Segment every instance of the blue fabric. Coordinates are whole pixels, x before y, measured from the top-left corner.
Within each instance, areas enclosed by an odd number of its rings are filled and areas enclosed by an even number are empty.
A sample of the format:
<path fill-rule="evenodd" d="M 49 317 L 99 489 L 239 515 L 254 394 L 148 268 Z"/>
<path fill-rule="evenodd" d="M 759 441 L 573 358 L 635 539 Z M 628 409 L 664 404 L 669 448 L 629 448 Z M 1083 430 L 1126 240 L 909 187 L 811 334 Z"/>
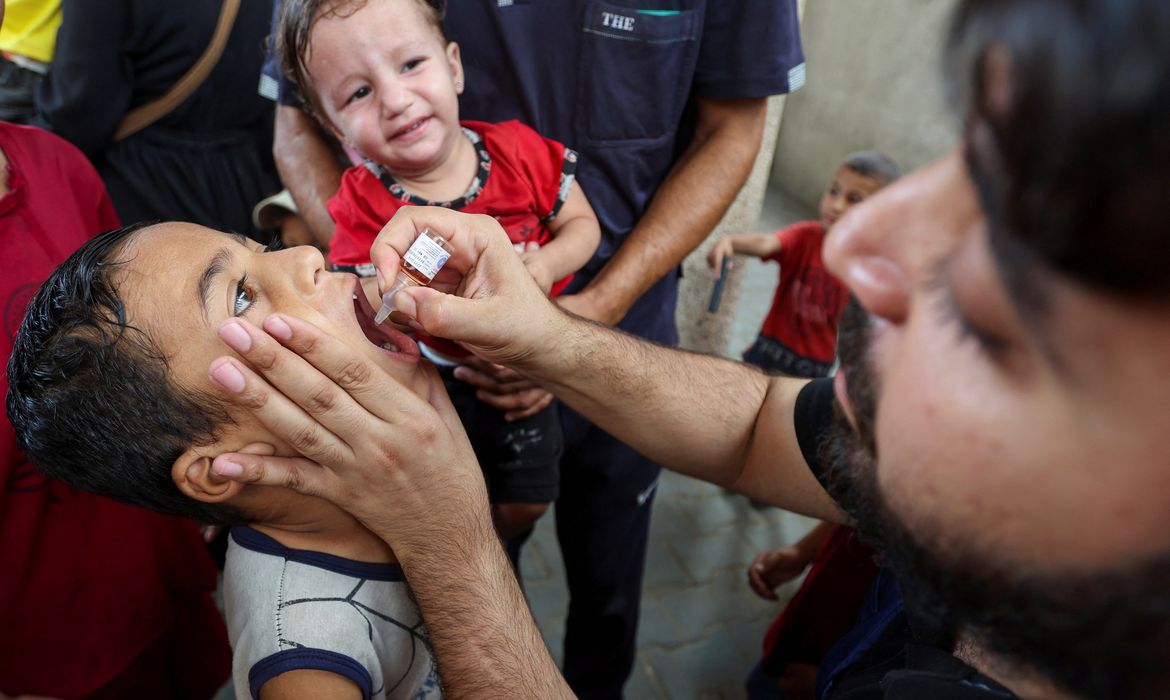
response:
<path fill-rule="evenodd" d="M 636 223 L 689 138 L 686 116 L 692 95 L 717 99 L 762 97 L 789 91 L 789 73 L 803 62 L 794 0 L 662 0 L 653 3 L 630 0 L 565 0 L 504 5 L 496 0 L 463 0 L 449 8 L 445 26 L 451 39 L 461 44 L 468 89 L 460 101 L 462 118 L 496 121 L 517 118 L 543 134 L 581 152 L 578 178 L 601 222 L 603 237 L 591 270 L 595 273 L 613 253 Z M 639 11 L 640 5 L 652 5 L 658 12 Z"/>
<path fill-rule="evenodd" d="M 369 700 L 372 696 L 372 680 L 367 670 L 353 658 L 328 650 L 304 648 L 297 648 L 278 652 L 254 664 L 249 671 L 249 687 L 253 698 L 260 698 L 260 688 L 268 681 L 283 673 L 296 670 L 319 670 L 333 673 L 353 681 L 361 691 L 364 700 Z"/>
<path fill-rule="evenodd" d="M 768 675 L 762 668 L 762 662 L 757 662 L 745 680 L 745 689 L 748 700 L 785 700 L 778 687 L 779 679 Z"/>
<path fill-rule="evenodd" d="M 355 578 L 382 581 L 405 581 L 404 573 L 398 564 L 361 562 L 321 552 L 288 548 L 271 537 L 248 526 L 238 526 L 231 529 L 230 536 L 240 546 L 250 550 L 323 569 Z"/>
<path fill-rule="evenodd" d="M 886 627 L 904 610 L 902 595 L 895 576 L 885 567 L 879 570 L 860 611 L 857 625 L 840 639 L 827 653 L 821 664 L 816 687 L 816 698 L 824 698 L 830 689 L 835 678 L 864 655 L 881 636 Z"/>

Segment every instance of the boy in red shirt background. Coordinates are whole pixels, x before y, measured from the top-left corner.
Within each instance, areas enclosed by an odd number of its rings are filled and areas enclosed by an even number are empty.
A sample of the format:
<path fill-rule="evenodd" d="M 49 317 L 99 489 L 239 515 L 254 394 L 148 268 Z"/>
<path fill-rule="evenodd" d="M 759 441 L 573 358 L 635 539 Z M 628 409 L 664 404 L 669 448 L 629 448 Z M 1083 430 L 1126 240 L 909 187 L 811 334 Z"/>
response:
<path fill-rule="evenodd" d="M 848 156 L 840 166 L 822 197 L 819 206 L 820 221 L 799 222 L 773 233 L 737 234 L 720 239 L 709 253 L 708 262 L 718 277 L 724 257 L 733 254 L 747 255 L 780 263 L 780 279 L 772 304 L 756 340 L 744 353 L 743 360 L 766 371 L 805 377 L 826 377 L 834 362 L 838 319 L 848 300 L 847 290 L 824 266 L 821 256 L 822 244 L 837 220 L 849 209 L 899 177 L 901 171 L 891 159 L 877 152 L 858 152 Z"/>

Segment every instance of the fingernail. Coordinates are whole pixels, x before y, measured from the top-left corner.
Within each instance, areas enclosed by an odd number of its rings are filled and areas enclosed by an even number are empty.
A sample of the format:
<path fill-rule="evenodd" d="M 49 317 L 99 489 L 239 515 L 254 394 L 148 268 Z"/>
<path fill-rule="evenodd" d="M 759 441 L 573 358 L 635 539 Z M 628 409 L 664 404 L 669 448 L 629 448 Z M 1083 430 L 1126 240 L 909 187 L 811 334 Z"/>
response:
<path fill-rule="evenodd" d="M 231 347 L 238 352 L 245 353 L 251 349 L 252 343 L 250 336 L 240 323 L 233 321 L 222 325 L 219 330 L 219 336 Z"/>
<path fill-rule="evenodd" d="M 378 282 L 378 289 L 380 293 L 384 287 L 384 276 L 379 269 L 375 269 L 376 275 Z"/>
<path fill-rule="evenodd" d="M 467 378 L 469 372 L 464 367 L 460 366 L 455 368 L 453 372 L 453 376 L 458 379 L 463 380 Z"/>
<path fill-rule="evenodd" d="M 214 363 L 209 370 L 209 375 L 211 379 L 227 390 L 233 393 L 238 393 L 244 390 L 245 384 L 245 379 L 242 373 L 227 359 L 222 359 L 218 363 Z"/>
<path fill-rule="evenodd" d="M 232 478 L 243 476 L 244 471 L 243 466 L 235 462 L 224 460 L 218 460 L 213 462 L 212 467 L 213 472 L 221 476 Z"/>
<path fill-rule="evenodd" d="M 278 316 L 270 316 L 265 320 L 264 325 L 265 330 L 271 335 L 281 340 L 287 340 L 291 338 L 292 332 L 291 327 L 283 319 Z"/>
<path fill-rule="evenodd" d="M 409 292 L 395 294 L 392 299 L 392 303 L 395 309 L 413 320 L 417 315 L 417 304 Z"/>

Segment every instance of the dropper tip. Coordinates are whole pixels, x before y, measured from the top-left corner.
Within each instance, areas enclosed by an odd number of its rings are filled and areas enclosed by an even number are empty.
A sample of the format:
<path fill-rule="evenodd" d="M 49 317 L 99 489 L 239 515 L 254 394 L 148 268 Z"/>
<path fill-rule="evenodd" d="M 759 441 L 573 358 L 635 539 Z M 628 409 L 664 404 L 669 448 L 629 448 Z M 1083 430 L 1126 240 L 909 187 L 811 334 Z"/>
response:
<path fill-rule="evenodd" d="M 392 308 L 389 304 L 383 303 L 380 309 L 375 316 L 374 321 L 375 325 L 380 325 L 386 321 L 392 311 Z"/>

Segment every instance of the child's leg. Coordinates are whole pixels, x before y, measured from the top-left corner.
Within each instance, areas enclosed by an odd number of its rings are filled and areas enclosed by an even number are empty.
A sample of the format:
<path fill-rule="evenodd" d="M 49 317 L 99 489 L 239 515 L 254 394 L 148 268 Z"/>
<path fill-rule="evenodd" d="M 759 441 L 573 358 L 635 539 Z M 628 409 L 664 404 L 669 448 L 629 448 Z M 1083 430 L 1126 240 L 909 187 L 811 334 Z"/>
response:
<path fill-rule="evenodd" d="M 511 422 L 504 421 L 504 413 L 476 399 L 474 387 L 454 379 L 449 370 L 441 369 L 448 392 L 465 428 L 484 473 L 497 531 L 504 540 L 519 538 L 521 542 L 559 493 L 559 464 L 563 449 L 563 437 L 556 403 L 527 418 Z"/>
<path fill-rule="evenodd" d="M 558 406 L 555 402 L 533 416 L 512 422 L 504 421 L 502 412 L 485 406 L 484 426 L 487 430 L 484 469 L 489 476 L 489 499 L 493 505 L 493 520 L 502 539 L 526 538 L 537 520 L 546 512 L 559 493 L 559 466 L 564 447 Z"/>

